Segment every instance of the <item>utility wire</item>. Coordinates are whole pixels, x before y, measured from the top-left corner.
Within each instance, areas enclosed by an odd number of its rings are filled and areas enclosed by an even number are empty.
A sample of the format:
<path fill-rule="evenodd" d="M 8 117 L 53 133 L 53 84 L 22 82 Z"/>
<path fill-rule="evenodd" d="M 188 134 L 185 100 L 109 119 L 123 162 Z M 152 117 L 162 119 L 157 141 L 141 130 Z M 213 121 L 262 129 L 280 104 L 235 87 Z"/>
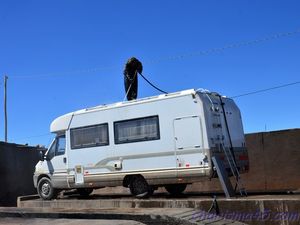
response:
<path fill-rule="evenodd" d="M 201 55 L 205 55 L 220 52 L 229 49 L 252 45 L 277 39 L 292 36 L 300 33 L 300 29 L 289 32 L 279 33 L 275 34 L 262 38 L 249 41 L 235 43 L 218 48 L 214 48 L 207 50 L 201 51 L 185 54 L 152 60 L 148 61 L 151 63 L 158 63 L 163 61 L 184 59 L 183 58 L 196 56 Z M 65 72 L 58 72 L 42 74 L 32 75 L 13 75 L 9 78 L 38 78 L 58 76 L 67 75 L 71 75 L 75 73 L 88 73 L 95 72 L 109 68 L 115 68 L 115 66 L 102 66 L 104 67 L 93 68 L 81 70 Z M 290 83 L 278 86 L 268 88 L 255 91 L 233 96 L 230 98 L 237 98 L 269 91 L 276 89 L 283 88 L 289 86 L 300 84 L 300 80 L 296 82 Z M 148 83 L 154 88 L 163 93 L 167 94 L 168 93 L 160 89 L 150 82 L 144 75 L 140 74 L 144 80 Z M 49 134 L 45 134 L 19 139 L 16 140 L 21 140 L 25 139 L 45 136 L 51 135 Z"/>
<path fill-rule="evenodd" d="M 225 46 L 216 48 L 212 48 L 207 50 L 198 51 L 189 53 L 161 58 L 150 60 L 145 60 L 145 63 L 152 64 L 154 64 L 166 61 L 183 59 L 189 57 L 193 57 L 202 55 L 206 55 L 214 53 L 218 53 L 226 50 L 236 48 L 253 45 L 258 44 L 264 42 L 271 41 L 277 39 L 288 37 L 299 34 L 300 33 L 300 29 L 296 29 L 296 30 L 289 32 L 283 32 L 270 35 L 265 37 L 247 41 L 233 43 Z M 77 74 L 86 73 L 91 73 L 110 68 L 117 68 L 117 66 L 102 66 L 100 67 L 87 69 L 79 70 L 64 72 L 56 72 L 43 74 L 29 75 L 11 75 L 10 78 L 40 78 L 58 76 Z"/>
<path fill-rule="evenodd" d="M 14 139 L 14 141 L 19 141 L 27 139 L 33 139 L 41 137 L 48 136 L 52 135 L 52 133 L 43 133 L 45 134 L 41 134 L 33 136 L 26 137 Z"/>
<path fill-rule="evenodd" d="M 100 67 L 87 69 L 77 70 L 61 72 L 46 73 L 42 74 L 23 75 L 13 75 L 9 77 L 11 78 L 42 78 L 58 76 L 64 76 L 78 74 L 94 73 L 100 71 L 102 71 L 106 69 L 117 68 L 117 66 L 104 66 Z"/>
<path fill-rule="evenodd" d="M 273 40 L 291 36 L 296 35 L 300 33 L 300 29 L 296 29 L 296 30 L 289 32 L 283 32 L 270 35 L 269 35 L 265 37 L 247 41 L 238 42 L 226 45 L 222 47 L 213 48 L 196 52 L 188 53 L 180 55 L 167 57 L 149 61 L 151 63 L 158 63 L 162 61 L 166 61 L 183 59 L 184 58 L 198 56 L 203 55 L 207 55 L 209 54 L 222 52 L 226 50 L 231 49 L 242 47 L 249 46 L 257 44 L 264 42 L 271 41 Z"/>
<path fill-rule="evenodd" d="M 246 93 L 230 97 L 231 98 L 238 98 L 250 95 L 252 95 L 264 92 L 270 91 L 276 89 L 282 88 L 294 85 L 300 84 L 300 81 L 296 81 L 298 82 L 294 82 L 281 85 L 268 88 Z M 26 139 L 30 139 L 45 136 L 49 136 L 53 134 L 49 133 L 46 133 L 48 134 L 43 134 L 29 137 L 19 138 L 15 139 L 14 141 L 22 140 Z M 147 80 L 141 73 L 140 75 L 146 80 Z M 163 93 L 167 93 L 163 91 L 158 88 L 158 90 L 162 91 Z M 152 84 L 151 85 L 152 87 Z"/>
<path fill-rule="evenodd" d="M 294 85 L 300 84 L 300 81 L 296 81 L 298 82 L 294 82 L 290 83 L 277 86 L 271 87 L 270 88 L 262 89 L 255 91 L 250 92 L 238 95 L 230 97 L 231 98 L 238 98 L 250 95 L 252 95 L 264 92 L 270 91 L 276 89 L 282 88 Z"/>

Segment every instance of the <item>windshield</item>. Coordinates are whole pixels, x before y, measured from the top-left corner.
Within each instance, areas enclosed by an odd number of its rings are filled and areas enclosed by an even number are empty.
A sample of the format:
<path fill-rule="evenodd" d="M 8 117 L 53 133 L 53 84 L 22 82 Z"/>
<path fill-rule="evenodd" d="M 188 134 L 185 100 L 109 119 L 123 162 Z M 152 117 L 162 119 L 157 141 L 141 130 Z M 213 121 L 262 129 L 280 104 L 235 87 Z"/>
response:
<path fill-rule="evenodd" d="M 65 146 L 66 144 L 65 135 L 60 135 L 62 136 L 57 136 L 52 143 L 47 153 L 47 159 L 50 160 L 55 156 L 62 155 L 66 154 L 65 153 Z"/>

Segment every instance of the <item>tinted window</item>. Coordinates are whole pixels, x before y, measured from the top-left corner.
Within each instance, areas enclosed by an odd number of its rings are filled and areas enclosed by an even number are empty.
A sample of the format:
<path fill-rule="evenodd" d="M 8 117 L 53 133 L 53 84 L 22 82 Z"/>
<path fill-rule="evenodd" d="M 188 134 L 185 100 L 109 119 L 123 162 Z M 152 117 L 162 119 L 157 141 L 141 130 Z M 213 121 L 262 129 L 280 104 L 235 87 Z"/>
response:
<path fill-rule="evenodd" d="M 84 127 L 71 129 L 70 133 L 71 137 L 71 147 L 72 149 L 89 147 L 101 146 L 110 144 L 109 143 L 108 130 L 108 124 L 106 123 L 107 124 L 103 124 L 92 126 Z"/>
<path fill-rule="evenodd" d="M 144 141 L 156 140 L 160 138 L 159 131 L 159 121 L 158 116 L 153 116 L 149 117 L 135 119 L 115 122 L 114 125 L 115 143 L 117 144 L 133 142 Z"/>

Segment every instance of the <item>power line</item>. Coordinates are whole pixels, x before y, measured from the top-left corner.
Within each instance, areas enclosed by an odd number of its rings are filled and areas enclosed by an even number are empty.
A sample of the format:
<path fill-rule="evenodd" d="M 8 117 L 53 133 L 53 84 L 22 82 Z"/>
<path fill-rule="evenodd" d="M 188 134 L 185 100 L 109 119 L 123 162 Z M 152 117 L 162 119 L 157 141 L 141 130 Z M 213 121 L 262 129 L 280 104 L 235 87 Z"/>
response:
<path fill-rule="evenodd" d="M 165 57 L 149 60 L 145 60 L 145 63 L 152 64 L 154 64 L 166 61 L 177 60 L 198 56 L 205 55 L 222 52 L 226 50 L 237 48 L 254 45 L 260 43 L 291 36 L 296 35 L 300 33 L 300 29 L 296 29 L 296 30 L 288 32 L 282 32 L 266 36 L 266 37 L 256 39 L 247 41 L 238 42 L 226 45 L 222 47 L 213 48 L 206 50 L 198 51 L 184 54 Z M 78 70 L 63 72 L 57 72 L 41 74 L 23 75 L 11 75 L 10 78 L 41 78 L 57 76 L 71 75 L 75 74 L 88 73 L 96 72 L 110 68 L 117 68 L 117 66 L 100 66 L 102 67 L 93 68 Z"/>
<path fill-rule="evenodd" d="M 103 70 L 112 68 L 116 68 L 116 66 L 104 66 L 100 67 L 87 69 L 77 70 L 61 72 L 56 72 L 40 74 L 24 75 L 13 75 L 9 77 L 11 78 L 43 78 L 57 76 L 61 76 L 70 75 L 86 73 L 91 73 L 101 71 Z"/>
<path fill-rule="evenodd" d="M 300 84 L 300 81 L 296 81 L 298 82 L 294 82 L 290 83 L 277 86 L 271 87 L 270 88 L 262 89 L 255 91 L 250 92 L 238 95 L 230 97 L 231 98 L 238 98 L 250 95 L 252 95 L 264 92 L 270 91 L 276 89 L 282 88 L 294 85 Z"/>
<path fill-rule="evenodd" d="M 267 36 L 267 37 L 257 39 L 248 41 L 234 43 L 222 47 L 216 48 L 190 53 L 162 58 L 147 61 L 151 64 L 172 60 L 177 60 L 189 57 L 204 55 L 221 52 L 230 49 L 248 46 L 277 39 L 292 36 L 300 33 L 300 29 L 290 32 L 279 33 Z M 38 78 L 58 76 L 69 75 L 84 73 L 91 73 L 110 68 L 116 68 L 116 66 L 104 66 L 100 67 L 94 68 L 72 71 L 64 72 L 56 72 L 43 74 L 29 75 L 13 75 L 9 78 Z M 289 86 L 300 84 L 300 80 L 296 82 L 290 83 L 277 86 L 259 90 L 246 93 L 230 97 L 233 98 L 237 98 L 269 91 L 276 89 L 283 88 Z M 21 140 L 29 138 L 33 138 L 51 135 L 50 133 L 18 139 L 16 140 Z M 148 80 L 143 76 L 142 76 L 151 86 L 162 92 L 165 92 L 155 86 Z"/>
<path fill-rule="evenodd" d="M 276 89 L 282 88 L 294 85 L 300 84 L 300 81 L 296 81 L 298 82 L 294 82 L 281 85 L 277 86 L 269 87 L 271 88 L 262 89 L 255 91 L 249 92 L 242 94 L 230 97 L 231 98 L 238 98 L 250 95 L 252 95 L 264 92 L 270 91 Z M 15 141 L 23 140 L 28 139 L 36 138 L 45 136 L 49 136 L 53 134 L 51 133 L 48 133 L 44 134 L 33 136 L 28 137 L 20 138 L 15 139 Z"/>
<path fill-rule="evenodd" d="M 150 61 L 150 62 L 157 63 L 162 61 L 166 61 L 182 59 L 184 58 L 210 54 L 215 53 L 221 52 L 226 50 L 231 49 L 248 46 L 274 40 L 299 34 L 300 33 L 300 29 L 296 29 L 296 30 L 289 32 L 283 32 L 275 34 L 270 35 L 265 37 L 247 41 L 238 42 L 223 46 L 223 47 L 212 48 L 210 49 L 196 52 L 183 54 L 182 55 L 172 56 L 155 60 Z"/>
<path fill-rule="evenodd" d="M 14 141 L 18 141 L 28 139 L 32 139 L 41 137 L 48 136 L 52 135 L 52 133 L 43 133 L 45 134 L 41 134 L 33 136 L 26 137 L 14 139 Z"/>

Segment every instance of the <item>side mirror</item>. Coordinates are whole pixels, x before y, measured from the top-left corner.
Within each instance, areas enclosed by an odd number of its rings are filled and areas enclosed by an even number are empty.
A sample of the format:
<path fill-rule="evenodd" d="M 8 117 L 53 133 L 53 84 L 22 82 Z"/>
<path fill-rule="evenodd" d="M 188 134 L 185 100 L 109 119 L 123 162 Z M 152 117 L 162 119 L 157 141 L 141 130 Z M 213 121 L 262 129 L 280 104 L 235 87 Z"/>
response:
<path fill-rule="evenodd" d="M 40 161 L 44 161 L 45 160 L 45 156 L 44 151 L 40 151 L 39 153 Z"/>

